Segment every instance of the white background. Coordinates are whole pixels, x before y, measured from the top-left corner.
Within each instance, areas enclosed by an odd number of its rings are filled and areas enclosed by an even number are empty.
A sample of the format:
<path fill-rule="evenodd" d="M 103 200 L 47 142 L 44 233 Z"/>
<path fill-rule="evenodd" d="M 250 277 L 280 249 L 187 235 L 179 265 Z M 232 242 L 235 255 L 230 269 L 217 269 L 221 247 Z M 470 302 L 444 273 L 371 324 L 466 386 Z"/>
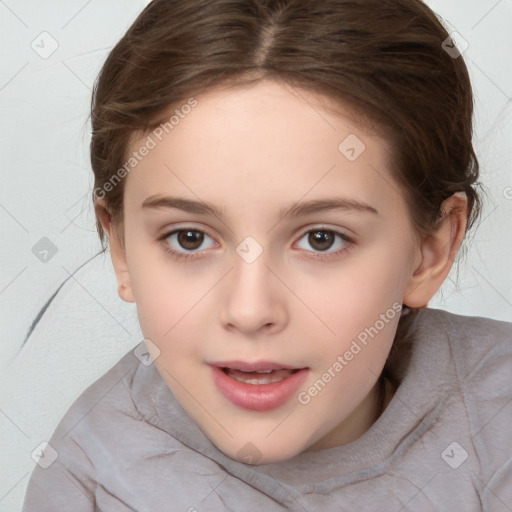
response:
<path fill-rule="evenodd" d="M 147 2 L 142 0 L 70 0 L 66 1 L 0 0 L 0 174 L 0 222 L 2 246 L 0 253 L 0 449 L 0 511 L 19 511 L 33 461 L 30 453 L 51 435 L 58 421 L 78 394 L 142 339 L 133 306 L 119 300 L 108 255 L 95 258 L 67 281 L 22 349 L 24 338 L 41 308 L 67 278 L 100 250 L 91 203 L 92 180 L 88 152 L 90 130 L 88 120 L 92 85 L 108 53 Z M 481 180 L 487 191 L 482 219 L 473 237 L 466 242 L 467 253 L 429 306 L 457 313 L 512 321 L 512 38 L 512 0 L 432 0 L 427 3 L 470 44 L 464 55 L 469 68 L 476 95 L 475 142 L 481 166 Z M 47 262 L 40 261 L 32 249 L 45 236 L 58 250 Z M 45 60 L 31 47 L 38 44 L 41 53 L 41 37 L 45 37 L 45 48 L 50 50 L 53 39 L 59 44 L 57 50 Z M 46 31 L 52 36 L 39 36 Z"/>

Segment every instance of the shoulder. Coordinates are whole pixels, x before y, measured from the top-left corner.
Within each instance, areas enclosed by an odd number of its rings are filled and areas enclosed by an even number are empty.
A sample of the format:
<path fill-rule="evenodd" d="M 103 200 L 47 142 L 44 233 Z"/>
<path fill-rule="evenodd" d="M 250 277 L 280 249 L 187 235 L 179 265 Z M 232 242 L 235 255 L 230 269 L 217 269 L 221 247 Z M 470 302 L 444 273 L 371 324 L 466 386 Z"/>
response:
<path fill-rule="evenodd" d="M 102 421 L 108 421 L 115 412 L 130 414 L 135 409 L 130 399 L 130 391 L 140 363 L 131 349 L 109 370 L 86 389 L 82 393 L 71 406 L 57 427 L 56 433 L 65 436 L 78 433 L 83 426 L 88 426 L 98 418 L 102 418 Z"/>
<path fill-rule="evenodd" d="M 508 381 L 508 373 L 511 367 L 512 347 L 512 323 L 481 317 L 460 315 L 439 309 L 424 308 L 413 311 L 400 320 L 395 338 L 396 341 L 387 364 L 400 381 L 404 377 L 404 373 L 414 371 L 445 381 L 456 382 L 467 387 L 479 376 L 487 377 L 491 367 L 496 367 L 492 372 L 495 382 L 500 379 Z M 491 381 L 485 384 L 492 386 Z M 480 391 L 485 391 L 482 385 Z"/>
<path fill-rule="evenodd" d="M 512 490 L 510 486 L 512 479 L 512 459 L 509 448 L 512 442 L 512 434 L 510 428 L 512 422 L 512 323 L 481 317 L 473 317 L 454 314 L 439 310 L 426 310 L 422 320 L 436 326 L 430 331 L 440 338 L 445 338 L 449 348 L 448 356 L 451 360 L 448 366 L 453 372 L 464 408 L 470 437 L 479 462 L 480 472 L 478 486 L 482 489 L 481 500 L 490 507 L 495 501 L 497 496 L 512 498 Z"/>
<path fill-rule="evenodd" d="M 37 467 L 31 477 L 25 503 L 24 512 L 52 512 L 68 509 L 70 501 L 77 512 L 91 512 L 95 510 L 117 510 L 120 502 L 127 504 L 122 510 L 157 510 L 172 497 L 174 508 L 188 510 L 191 497 L 199 492 L 211 493 L 210 478 L 223 478 L 223 471 L 215 462 L 201 453 L 184 445 L 174 434 L 175 429 L 185 428 L 191 422 L 179 409 L 172 394 L 152 363 L 144 365 L 131 350 L 116 365 L 84 391 L 67 412 L 48 442 L 59 455 L 50 468 L 44 469 Z M 162 407 L 168 416 L 160 417 L 158 407 Z M 197 474 L 208 474 L 209 478 L 197 480 Z"/>
<path fill-rule="evenodd" d="M 410 341 L 420 339 L 431 344 L 433 348 L 449 353 L 456 367 L 459 378 L 463 378 L 470 375 L 493 359 L 498 359 L 502 356 L 512 356 L 512 323 L 483 317 L 461 315 L 438 309 L 424 308 L 404 318 L 403 325 L 399 326 L 402 337 Z"/>
<path fill-rule="evenodd" d="M 512 323 L 483 317 L 467 316 L 451 313 L 443 310 L 427 308 L 416 312 L 402 328 L 408 342 L 418 345 L 427 345 L 429 349 L 417 347 L 423 354 L 439 364 L 446 363 L 445 370 L 451 374 L 444 377 L 456 380 L 467 398 L 472 397 L 481 400 L 492 398 L 501 393 L 512 399 L 512 381 L 510 377 L 512 366 Z"/>
<path fill-rule="evenodd" d="M 512 323 L 483 317 L 460 315 L 437 309 L 425 309 L 421 321 L 423 330 L 436 337 L 440 343 L 447 342 L 457 371 L 458 378 L 465 381 L 474 378 L 479 374 L 489 371 L 491 366 L 497 368 L 510 369 L 512 354 Z"/>
<path fill-rule="evenodd" d="M 52 436 L 42 448 L 39 461 L 31 475 L 26 494 L 23 510 L 27 512 L 34 510 L 42 511 L 65 510 L 70 502 L 74 502 L 76 511 L 92 511 L 98 480 L 98 466 L 94 454 L 101 453 L 114 433 L 122 437 L 123 418 L 134 417 L 134 408 L 130 398 L 130 387 L 140 363 L 131 351 L 126 354 L 107 372 L 86 389 L 74 402 L 61 420 Z"/>

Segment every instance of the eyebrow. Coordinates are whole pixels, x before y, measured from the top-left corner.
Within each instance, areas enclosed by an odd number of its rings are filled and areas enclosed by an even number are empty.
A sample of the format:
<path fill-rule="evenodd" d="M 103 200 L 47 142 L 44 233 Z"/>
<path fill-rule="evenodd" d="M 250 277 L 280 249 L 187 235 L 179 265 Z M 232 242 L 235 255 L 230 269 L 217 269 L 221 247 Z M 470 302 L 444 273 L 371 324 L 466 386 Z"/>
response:
<path fill-rule="evenodd" d="M 288 206 L 279 210 L 279 216 L 283 219 L 305 216 L 309 214 L 332 210 L 353 211 L 365 213 L 371 213 L 375 215 L 380 215 L 378 211 L 373 207 L 365 203 L 351 199 L 336 197 L 329 198 L 295 202 Z M 142 208 L 153 209 L 178 209 L 190 213 L 215 216 L 222 219 L 223 217 L 223 210 L 210 203 L 203 201 L 199 201 L 172 196 L 151 196 L 143 201 Z"/>

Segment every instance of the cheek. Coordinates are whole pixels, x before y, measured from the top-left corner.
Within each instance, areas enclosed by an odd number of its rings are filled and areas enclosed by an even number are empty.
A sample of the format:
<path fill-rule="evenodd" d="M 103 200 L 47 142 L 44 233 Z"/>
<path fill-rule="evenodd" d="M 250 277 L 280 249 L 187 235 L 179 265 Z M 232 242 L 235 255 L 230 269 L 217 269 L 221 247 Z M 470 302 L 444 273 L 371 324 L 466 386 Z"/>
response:
<path fill-rule="evenodd" d="M 141 328 L 145 336 L 149 338 L 161 339 L 172 331 L 186 315 L 198 298 L 201 291 L 199 286 L 185 277 L 175 264 L 165 261 L 165 255 L 156 254 L 154 250 L 146 252 L 133 250 L 130 253 L 129 266 L 130 280 L 136 303 Z"/>
<path fill-rule="evenodd" d="M 153 255 L 151 261 L 145 254 L 132 251 L 130 262 L 130 276 L 135 298 L 140 327 L 145 337 L 154 342 L 159 348 L 163 359 L 172 363 L 178 355 L 186 356 L 197 355 L 202 344 L 196 341 L 202 339 L 215 320 L 212 302 L 215 286 L 223 272 L 200 270 L 200 265 L 188 265 L 169 260 L 167 254 Z"/>
<path fill-rule="evenodd" d="M 332 340 L 327 344 L 335 346 L 339 343 L 339 339 L 350 340 L 379 320 L 382 314 L 386 315 L 386 320 L 390 321 L 399 316 L 398 310 L 401 303 L 407 275 L 407 255 L 405 251 L 399 252 L 392 248 L 375 246 L 375 250 L 354 254 L 338 265 L 306 277 L 302 277 L 295 290 L 298 296 L 303 298 L 311 314 L 306 311 L 305 320 L 311 325 L 316 323 L 325 340 Z M 388 331 L 383 328 L 383 333 Z"/>

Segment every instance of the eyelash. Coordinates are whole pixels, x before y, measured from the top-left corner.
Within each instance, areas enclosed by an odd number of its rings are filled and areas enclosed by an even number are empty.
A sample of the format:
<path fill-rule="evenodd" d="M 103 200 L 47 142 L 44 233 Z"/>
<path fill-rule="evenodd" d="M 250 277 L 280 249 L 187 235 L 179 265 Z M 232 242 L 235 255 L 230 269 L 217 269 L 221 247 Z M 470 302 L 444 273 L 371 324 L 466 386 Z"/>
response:
<path fill-rule="evenodd" d="M 324 232 L 331 233 L 339 238 L 345 243 L 342 248 L 334 252 L 327 253 L 307 251 L 307 252 L 311 252 L 313 258 L 321 261 L 325 261 L 331 258 L 334 258 L 349 250 L 356 243 L 351 238 L 340 232 L 330 229 L 315 228 L 304 232 L 299 239 L 299 240 L 309 233 L 320 232 Z M 201 251 L 193 253 L 185 253 L 172 249 L 166 240 L 174 234 L 186 231 L 191 231 L 201 233 L 210 236 L 208 233 L 198 229 L 184 227 L 172 231 L 165 234 L 158 239 L 160 242 L 165 252 L 169 254 L 175 259 L 181 261 L 188 261 L 200 257 L 204 251 Z"/>

